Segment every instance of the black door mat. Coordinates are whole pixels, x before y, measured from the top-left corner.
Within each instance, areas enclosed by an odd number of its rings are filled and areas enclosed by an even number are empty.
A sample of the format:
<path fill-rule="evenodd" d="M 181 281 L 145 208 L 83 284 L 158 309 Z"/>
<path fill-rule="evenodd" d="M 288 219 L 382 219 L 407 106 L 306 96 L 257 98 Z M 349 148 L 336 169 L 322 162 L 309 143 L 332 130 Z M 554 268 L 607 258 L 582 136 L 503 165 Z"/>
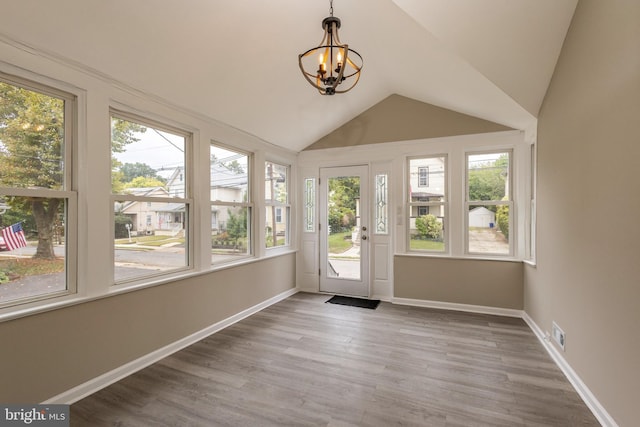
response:
<path fill-rule="evenodd" d="M 340 296 L 336 295 L 325 302 L 327 303 L 336 304 L 363 308 L 372 309 L 376 309 L 381 300 L 371 300 L 359 298 Z"/>

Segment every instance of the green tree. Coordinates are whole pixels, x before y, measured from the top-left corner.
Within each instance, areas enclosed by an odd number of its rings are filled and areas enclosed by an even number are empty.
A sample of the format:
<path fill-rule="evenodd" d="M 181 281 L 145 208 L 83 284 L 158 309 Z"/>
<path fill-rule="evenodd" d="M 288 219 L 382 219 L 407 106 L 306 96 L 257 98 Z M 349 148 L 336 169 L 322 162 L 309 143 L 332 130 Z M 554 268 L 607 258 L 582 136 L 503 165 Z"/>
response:
<path fill-rule="evenodd" d="M 64 152 L 72 147 L 65 147 L 65 129 L 64 100 L 9 84 L 0 81 L 0 186 L 19 188 L 37 188 L 53 190 L 64 190 Z M 21 218 L 27 225 L 31 216 L 38 236 L 38 245 L 34 258 L 55 258 L 53 247 L 57 229 L 64 212 L 64 198 L 34 197 L 6 197 L 7 204 L 11 207 L 11 215 L 16 219 Z M 132 126 L 127 121 L 115 125 L 112 129 L 113 152 L 122 152 L 126 144 L 135 141 L 134 132 L 142 131 L 140 127 Z"/>
<path fill-rule="evenodd" d="M 157 171 L 150 166 L 144 163 L 135 162 L 137 163 L 126 163 L 120 166 L 119 170 L 122 174 L 122 178 L 123 182 L 129 182 L 138 177 L 153 178 L 159 181 L 166 182 L 166 180 L 157 175 Z"/>
<path fill-rule="evenodd" d="M 469 194 L 469 199 L 473 201 L 479 201 L 502 200 L 505 196 L 507 178 L 508 164 L 509 160 L 507 155 L 501 155 L 497 160 L 490 161 L 471 167 L 468 172 Z"/>
<path fill-rule="evenodd" d="M 356 207 L 360 192 L 360 181 L 358 177 L 341 177 L 329 179 L 329 194 L 328 219 L 332 234 L 350 230 L 356 223 Z"/>
<path fill-rule="evenodd" d="M 415 224 L 419 235 L 423 237 L 436 240 L 441 239 L 442 235 L 442 223 L 438 221 L 437 217 L 431 214 L 423 215 L 417 218 L 416 219 Z"/>
<path fill-rule="evenodd" d="M 247 209 L 243 207 L 237 216 L 228 208 L 228 213 L 229 217 L 227 221 L 227 227 L 226 231 L 228 235 L 234 242 L 234 248 L 237 249 L 238 245 L 238 239 L 247 237 Z"/>
<path fill-rule="evenodd" d="M 508 241 L 509 235 L 509 205 L 501 205 L 497 207 L 496 218 L 496 222 L 498 227 Z"/>
<path fill-rule="evenodd" d="M 111 121 L 111 147 L 112 157 L 111 161 L 112 165 L 112 190 L 113 194 L 122 194 L 126 180 L 125 175 L 120 169 L 123 165 L 119 162 L 115 156 L 116 153 L 121 153 L 125 151 L 127 145 L 141 140 L 136 136 L 146 132 L 147 128 L 139 124 L 113 117 Z"/>
<path fill-rule="evenodd" d="M 124 184 L 123 187 L 125 190 L 131 188 L 144 188 L 165 187 L 165 182 L 153 177 L 138 176 L 132 179 L 131 181 Z"/>
<path fill-rule="evenodd" d="M 132 224 L 131 217 L 122 213 L 123 212 L 117 212 L 114 217 L 115 229 L 115 238 L 125 238 L 129 237 L 129 231 L 127 228 L 127 224 L 132 229 Z"/>
<path fill-rule="evenodd" d="M 38 188 L 58 190 L 63 189 L 64 179 L 63 161 L 64 143 L 64 100 L 0 82 L 0 162 L 2 166 L 0 174 L 0 186 Z M 60 198 L 26 197 L 8 197 L 7 201 L 14 213 L 21 212 L 24 217 L 33 216 L 38 235 L 38 245 L 35 258 L 55 258 L 53 249 L 55 229 L 55 222 L 64 209 L 64 200 Z"/>

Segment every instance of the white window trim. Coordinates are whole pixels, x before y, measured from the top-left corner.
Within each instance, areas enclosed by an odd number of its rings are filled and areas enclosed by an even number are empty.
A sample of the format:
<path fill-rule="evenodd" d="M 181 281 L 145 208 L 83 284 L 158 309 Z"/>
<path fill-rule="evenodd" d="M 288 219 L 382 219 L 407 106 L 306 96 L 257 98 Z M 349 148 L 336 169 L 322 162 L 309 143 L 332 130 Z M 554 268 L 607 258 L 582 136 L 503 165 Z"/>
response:
<path fill-rule="evenodd" d="M 406 221 L 405 234 L 405 241 L 406 243 L 405 252 L 409 254 L 420 254 L 446 256 L 450 254 L 449 230 L 450 226 L 449 221 L 449 194 L 450 190 L 449 183 L 449 158 L 448 154 L 438 153 L 440 154 L 430 154 L 413 156 L 407 157 L 405 161 L 406 167 L 407 192 L 405 210 Z M 409 195 L 409 186 L 411 182 L 411 178 L 410 161 L 416 159 L 429 159 L 432 158 L 444 158 L 444 186 L 445 192 L 444 197 L 444 201 L 440 202 L 411 202 Z M 411 211 L 414 206 L 420 207 L 442 206 L 444 210 L 443 239 L 444 247 L 444 251 L 411 249 L 410 227 L 411 219 Z M 420 178 L 418 175 L 418 183 Z"/>
<path fill-rule="evenodd" d="M 317 187 L 317 182 L 318 178 L 314 177 L 305 177 L 303 180 L 303 197 L 302 201 L 303 209 L 303 233 L 315 233 L 317 230 L 316 199 Z M 306 204 L 310 201 L 309 207 Z M 309 191 L 309 183 L 311 188 Z"/>
<path fill-rule="evenodd" d="M 525 190 L 528 192 L 526 216 L 526 233 L 525 237 L 526 241 L 525 248 L 525 261 L 532 265 L 536 265 L 536 234 L 537 208 L 536 204 L 537 200 L 537 145 L 535 141 L 531 143 L 529 150 L 529 175 L 528 188 Z"/>
<path fill-rule="evenodd" d="M 42 77 L 33 75 L 23 77 L 5 73 L 0 70 L 0 81 L 15 86 L 63 100 L 64 104 L 64 140 L 63 161 L 65 166 L 63 170 L 63 190 L 21 188 L 17 187 L 0 187 L 0 193 L 9 196 L 20 196 L 64 199 L 66 201 L 65 254 L 65 277 L 66 289 L 62 291 L 22 298 L 0 304 L 0 319 L 6 314 L 20 313 L 43 304 L 50 305 L 76 296 L 78 292 L 77 276 L 78 272 L 78 193 L 76 187 L 77 163 L 78 116 L 80 94 L 58 88 L 58 83 Z"/>
<path fill-rule="evenodd" d="M 195 233 L 193 228 L 194 204 L 192 186 L 193 166 L 192 157 L 193 133 L 142 115 L 132 113 L 118 109 L 109 108 L 109 119 L 110 127 L 112 118 L 116 118 L 147 126 L 181 136 L 185 138 L 184 157 L 185 185 L 184 189 L 185 197 L 181 198 L 136 196 L 124 194 L 114 194 L 110 192 L 110 210 L 109 214 L 110 236 L 115 236 L 115 213 L 113 206 L 118 201 L 157 202 L 184 204 L 185 208 L 185 235 L 187 242 L 185 246 L 186 254 L 186 265 L 166 272 L 156 273 L 119 281 L 115 281 L 115 251 L 111 240 L 112 247 L 110 252 L 111 260 L 111 286 L 120 289 L 135 288 L 139 285 L 143 285 L 151 281 L 160 280 L 166 277 L 170 277 L 177 273 L 194 272 L 194 263 Z M 112 154 L 111 141 L 109 147 L 109 153 Z"/>
<path fill-rule="evenodd" d="M 517 192 L 514 186 L 514 148 L 506 149 L 495 149 L 475 151 L 466 151 L 464 157 L 464 226 L 463 230 L 464 240 L 464 255 L 468 257 L 507 258 L 513 258 L 517 244 L 516 216 L 514 200 Z M 509 153 L 509 171 L 508 176 L 509 200 L 505 201 L 469 201 L 468 166 L 469 156 L 487 154 L 497 154 L 500 153 Z M 505 205 L 509 207 L 509 250 L 507 254 L 501 253 L 479 252 L 469 252 L 469 208 L 472 206 L 484 206 L 486 205 L 493 205 L 498 206 Z"/>
<path fill-rule="evenodd" d="M 418 167 L 418 187 L 428 187 L 429 185 L 429 168 L 427 165 L 426 167 L 422 166 L 424 167 Z M 426 183 L 422 184 L 422 174 L 423 170 L 425 173 L 425 182 Z"/>
<path fill-rule="evenodd" d="M 293 184 L 294 175 L 292 171 L 293 169 L 289 163 L 277 159 L 265 158 L 261 174 L 262 178 L 262 189 L 264 190 L 266 184 L 265 169 L 268 162 L 280 166 L 285 167 L 287 171 L 287 177 L 286 181 L 287 187 L 287 195 L 286 202 L 280 202 L 276 200 L 267 200 L 264 192 L 262 199 L 264 203 L 262 210 L 263 217 L 261 223 L 262 226 L 260 234 L 262 238 L 261 247 L 270 255 L 278 254 L 281 251 L 290 251 L 292 247 L 295 237 L 292 228 L 294 223 L 292 219 L 294 212 L 291 205 L 291 195 L 294 188 Z M 264 231 L 266 228 L 266 207 L 280 207 L 285 209 L 286 215 L 286 221 L 284 222 L 286 229 L 285 235 L 286 240 L 284 245 L 276 246 L 266 246 L 266 239 Z"/>
<path fill-rule="evenodd" d="M 214 146 L 248 156 L 247 157 L 247 197 L 248 201 L 231 202 L 218 200 L 210 200 L 210 206 L 243 207 L 249 209 L 250 217 L 247 233 L 249 238 L 249 242 L 248 253 L 243 256 L 239 256 L 231 260 L 216 263 L 210 262 L 211 266 L 216 267 L 239 262 L 248 258 L 252 258 L 256 256 L 255 246 L 256 244 L 255 234 L 256 212 L 254 202 L 254 193 L 255 157 L 253 152 L 247 151 L 215 141 L 211 141 L 209 145 L 209 150 Z M 211 227 L 209 227 L 209 235 L 211 235 Z M 212 225 L 210 219 L 208 224 Z M 210 183 L 209 185 L 209 195 L 210 193 Z M 209 171 L 209 177 L 211 172 Z"/>

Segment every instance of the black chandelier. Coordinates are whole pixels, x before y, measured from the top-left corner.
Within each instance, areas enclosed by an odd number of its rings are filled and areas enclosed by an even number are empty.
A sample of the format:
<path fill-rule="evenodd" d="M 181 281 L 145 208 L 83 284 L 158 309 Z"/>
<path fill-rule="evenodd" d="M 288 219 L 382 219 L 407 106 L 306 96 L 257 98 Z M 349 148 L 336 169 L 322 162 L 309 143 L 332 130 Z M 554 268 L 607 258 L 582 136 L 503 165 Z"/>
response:
<path fill-rule="evenodd" d="M 358 83 L 363 64 L 363 60 L 360 54 L 340 41 L 338 31 L 341 25 L 340 19 L 333 16 L 333 0 L 330 0 L 330 16 L 322 20 L 322 26 L 325 32 L 319 46 L 310 49 L 299 55 L 299 66 L 306 80 L 323 95 L 331 95 L 348 92 Z M 306 70 L 313 70 L 317 65 L 318 69 L 311 72 Z M 313 58 L 318 58 L 317 63 Z"/>

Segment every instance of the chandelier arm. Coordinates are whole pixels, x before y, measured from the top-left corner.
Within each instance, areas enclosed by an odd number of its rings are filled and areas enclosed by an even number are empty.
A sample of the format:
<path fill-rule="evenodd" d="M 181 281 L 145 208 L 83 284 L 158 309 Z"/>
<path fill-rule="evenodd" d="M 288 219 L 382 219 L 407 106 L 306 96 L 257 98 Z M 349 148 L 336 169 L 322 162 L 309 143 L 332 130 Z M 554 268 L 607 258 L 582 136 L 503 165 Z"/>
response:
<path fill-rule="evenodd" d="M 345 56 L 346 61 L 350 64 L 349 65 L 356 70 L 356 73 L 359 73 L 362 68 L 362 64 L 361 66 L 357 66 L 350 58 L 348 58 Z M 349 50 L 357 55 L 362 59 L 358 53 L 350 49 Z"/>
<path fill-rule="evenodd" d="M 358 82 L 360 77 L 360 73 L 359 72 L 356 76 L 355 80 L 352 85 L 348 88 L 344 90 L 336 90 L 336 93 L 345 93 L 349 91 L 355 87 Z"/>
<path fill-rule="evenodd" d="M 319 82 L 320 80 L 319 76 L 315 75 L 313 75 L 305 71 L 303 66 L 302 63 L 302 59 L 303 55 L 299 55 L 299 66 L 302 72 L 304 77 L 310 85 L 317 89 L 320 93 L 324 95 L 323 89 L 321 85 L 318 83 L 314 83 L 314 81 L 309 77 L 313 77 L 316 78 L 316 82 Z"/>

